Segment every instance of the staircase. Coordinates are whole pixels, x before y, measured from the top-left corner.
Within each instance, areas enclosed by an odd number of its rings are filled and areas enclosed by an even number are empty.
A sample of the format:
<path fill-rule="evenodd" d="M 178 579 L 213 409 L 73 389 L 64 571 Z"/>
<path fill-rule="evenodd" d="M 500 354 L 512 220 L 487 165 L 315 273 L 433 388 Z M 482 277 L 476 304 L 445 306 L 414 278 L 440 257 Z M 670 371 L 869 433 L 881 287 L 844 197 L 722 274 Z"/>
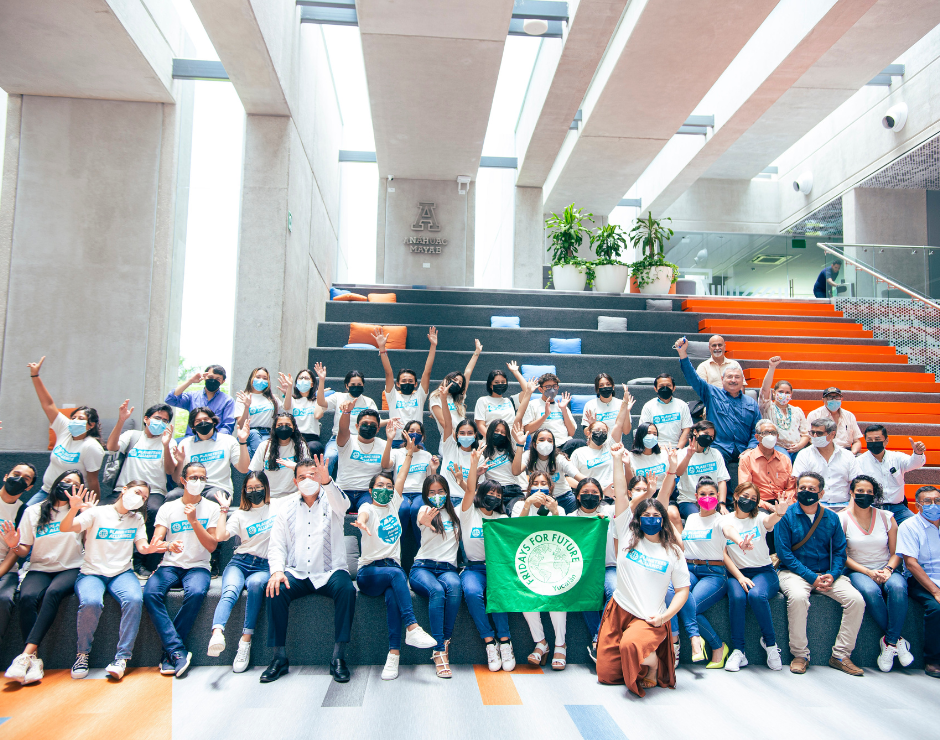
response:
<path fill-rule="evenodd" d="M 406 325 L 408 329 L 406 349 L 388 351 L 393 370 L 408 367 L 421 374 L 429 347 L 426 329 L 434 324 L 440 332 L 430 388 L 435 389 L 447 372 L 465 369 L 478 337 L 484 347 L 466 396 L 469 411 L 485 390 L 485 380 L 491 369 L 506 370 L 506 363 L 555 365 L 564 392 L 593 396 L 593 379 L 600 370 L 612 374 L 618 387 L 632 379 L 651 378 L 664 371 L 677 378 L 676 396 L 692 404 L 698 396 L 685 384 L 672 345 L 679 336 L 704 343 L 716 332 L 726 339 L 728 356 L 742 364 L 749 388 L 759 389 L 771 355 L 783 357 L 774 380 L 790 380 L 795 388 L 793 402 L 807 412 L 822 405 L 821 391 L 834 384 L 844 391 L 844 407 L 855 414 L 863 431 L 867 423 L 883 423 L 889 430 L 888 448 L 910 452 L 909 436 L 927 443 L 927 467 L 907 475 L 907 498 L 923 483 L 940 484 L 940 384 L 921 366 L 910 364 L 908 358 L 824 301 L 670 296 L 672 312 L 646 311 L 646 296 L 544 291 L 429 288 L 402 286 L 336 285 L 363 295 L 369 292 L 396 293 L 397 303 L 329 302 L 317 334 L 318 346 L 309 351 L 309 366 L 322 361 L 328 371 L 328 387 L 341 391 L 343 375 L 356 368 L 366 376 L 365 393 L 381 407 L 385 376 L 376 350 L 346 349 L 351 323 Z M 549 354 L 550 338 L 581 338 L 582 355 Z M 634 427 L 643 404 L 655 396 L 650 384 L 630 384 L 630 392 L 638 400 L 633 410 Z M 628 332 L 597 332 L 597 316 L 626 317 Z M 490 328 L 490 316 L 519 316 L 520 329 Z M 424 413 L 429 449 L 437 450 L 438 431 L 429 412 Z M 331 429 L 332 419 L 324 417 L 324 429 Z M 513 380 L 509 392 L 518 390 Z"/>

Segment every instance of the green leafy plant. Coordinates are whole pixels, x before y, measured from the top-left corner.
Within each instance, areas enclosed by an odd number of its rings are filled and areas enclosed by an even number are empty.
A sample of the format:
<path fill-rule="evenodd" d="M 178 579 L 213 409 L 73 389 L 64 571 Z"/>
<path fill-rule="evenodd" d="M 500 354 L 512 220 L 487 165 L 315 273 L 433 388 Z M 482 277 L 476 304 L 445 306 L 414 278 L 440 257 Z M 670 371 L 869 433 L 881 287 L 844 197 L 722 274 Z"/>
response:
<path fill-rule="evenodd" d="M 561 216 L 553 212 L 545 222 L 550 233 L 551 245 L 548 250 L 552 252 L 552 265 L 582 265 L 586 263 L 578 257 L 578 249 L 583 242 L 585 236 L 591 237 L 586 222 L 594 223 L 592 213 L 585 214 L 582 209 L 575 209 L 573 203 L 565 208 Z"/>
<path fill-rule="evenodd" d="M 596 229 L 590 236 L 591 244 L 598 259 L 593 262 L 594 266 L 607 265 L 620 265 L 627 266 L 627 263 L 621 262 L 618 258 L 624 249 L 628 246 L 626 235 L 617 224 L 607 224 Z"/>
<path fill-rule="evenodd" d="M 642 259 L 631 265 L 631 274 L 635 279 L 638 287 L 644 287 L 653 282 L 652 268 L 662 266 L 672 268 L 672 276 L 671 283 L 676 283 L 679 275 L 678 267 L 674 264 L 667 261 L 664 256 L 664 244 L 675 234 L 672 229 L 664 225 L 665 220 L 671 222 L 671 218 L 660 220 L 654 219 L 650 212 L 646 219 L 639 219 L 629 233 L 629 239 L 632 246 L 641 251 Z"/>

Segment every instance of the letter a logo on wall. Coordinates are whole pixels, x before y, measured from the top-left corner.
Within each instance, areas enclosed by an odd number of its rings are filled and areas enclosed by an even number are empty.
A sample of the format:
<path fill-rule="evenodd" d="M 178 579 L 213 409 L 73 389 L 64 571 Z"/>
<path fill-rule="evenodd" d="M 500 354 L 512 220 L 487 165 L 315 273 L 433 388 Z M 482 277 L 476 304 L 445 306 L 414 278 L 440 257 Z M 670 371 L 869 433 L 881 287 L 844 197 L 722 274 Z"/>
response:
<path fill-rule="evenodd" d="M 433 232 L 440 231 L 441 227 L 438 223 L 435 213 L 435 203 L 427 202 L 419 202 L 418 207 L 418 216 L 410 229 L 417 231 L 422 231 L 426 229 Z"/>

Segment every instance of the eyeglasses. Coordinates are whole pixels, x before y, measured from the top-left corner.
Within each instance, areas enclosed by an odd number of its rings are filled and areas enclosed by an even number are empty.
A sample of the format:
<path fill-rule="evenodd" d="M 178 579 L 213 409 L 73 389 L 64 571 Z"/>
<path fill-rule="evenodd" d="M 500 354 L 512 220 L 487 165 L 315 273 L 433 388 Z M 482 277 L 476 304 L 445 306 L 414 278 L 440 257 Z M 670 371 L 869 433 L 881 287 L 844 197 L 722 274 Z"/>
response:
<path fill-rule="evenodd" d="M 920 502 L 921 506 L 932 505 L 940 505 L 940 498 L 931 498 L 927 499 L 925 498 Z"/>
<path fill-rule="evenodd" d="M 206 482 L 207 480 L 208 479 L 204 476 L 199 476 L 193 477 L 191 476 L 186 479 L 189 481 L 201 481 Z"/>
<path fill-rule="evenodd" d="M 265 492 L 263 488 L 253 488 L 255 489 L 248 488 L 247 490 L 246 488 L 246 493 L 261 493 Z"/>
<path fill-rule="evenodd" d="M 559 387 L 558 385 L 543 385 L 542 388 L 543 391 L 555 390 L 557 391 Z"/>
<path fill-rule="evenodd" d="M 816 437 L 824 437 L 828 435 L 828 434 L 829 433 L 824 430 L 814 430 L 810 429 L 810 435 Z"/>

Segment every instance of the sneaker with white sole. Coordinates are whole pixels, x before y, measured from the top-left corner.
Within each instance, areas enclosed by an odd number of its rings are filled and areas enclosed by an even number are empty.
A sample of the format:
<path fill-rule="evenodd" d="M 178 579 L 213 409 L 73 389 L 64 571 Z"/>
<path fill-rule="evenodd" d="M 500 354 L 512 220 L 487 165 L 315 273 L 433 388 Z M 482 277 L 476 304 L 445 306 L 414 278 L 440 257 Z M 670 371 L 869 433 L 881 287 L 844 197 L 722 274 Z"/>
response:
<path fill-rule="evenodd" d="M 511 642 L 507 641 L 505 642 L 500 642 L 499 647 L 500 654 L 502 665 L 502 670 L 507 671 L 513 671 L 516 666 L 516 662 Z"/>
<path fill-rule="evenodd" d="M 417 624 L 414 629 L 406 630 L 405 635 L 405 641 L 407 645 L 419 648 L 427 649 L 436 647 L 437 641 L 432 637 Z"/>
<path fill-rule="evenodd" d="M 43 661 L 34 655 L 30 655 L 30 666 L 22 683 L 27 684 L 38 682 L 42 680 L 44 676 L 44 666 Z"/>
<path fill-rule="evenodd" d="M 78 653 L 75 661 L 71 669 L 71 678 L 76 679 L 83 679 L 89 674 L 89 663 L 88 654 Z"/>
<path fill-rule="evenodd" d="M 241 673 L 248 669 L 250 663 L 251 641 L 239 640 L 236 656 L 233 663 L 233 672 L 237 673 Z"/>
<path fill-rule="evenodd" d="M 680 643 L 677 641 L 673 642 L 674 658 L 674 667 L 676 670 L 679 666 L 680 658 Z"/>
<path fill-rule="evenodd" d="M 116 659 L 106 667 L 106 673 L 112 678 L 118 680 L 122 679 L 126 672 L 127 660 L 125 659 Z"/>
<path fill-rule="evenodd" d="M 226 646 L 224 635 L 225 633 L 213 631 L 208 646 L 207 653 L 209 657 L 218 657 L 224 650 Z"/>
<path fill-rule="evenodd" d="M 495 642 L 485 643 L 488 667 L 491 672 L 496 672 L 501 671 L 502 663 L 498 647 Z"/>
<path fill-rule="evenodd" d="M 760 638 L 760 643 L 767 653 L 767 666 L 772 670 L 778 671 L 782 670 L 782 663 L 780 649 L 777 645 L 767 647 L 763 638 Z"/>
<path fill-rule="evenodd" d="M 31 655 L 23 652 L 14 659 L 5 673 L 6 678 L 23 683 L 31 663 Z"/>
<path fill-rule="evenodd" d="M 730 672 L 736 672 L 748 665 L 748 661 L 745 655 L 742 651 L 736 649 L 729 655 L 723 669 Z"/>
<path fill-rule="evenodd" d="M 399 667 L 400 655 L 390 652 L 387 656 L 386 662 L 381 674 L 381 680 L 392 680 L 397 679 L 399 672 Z"/>
<path fill-rule="evenodd" d="M 173 664 L 175 677 L 180 678 L 184 675 L 190 666 L 192 657 L 192 652 L 175 652 L 170 656 L 170 660 Z"/>
<path fill-rule="evenodd" d="M 910 651 L 910 644 L 902 637 L 900 637 L 896 645 L 898 659 L 902 667 L 908 667 L 913 663 L 914 657 Z"/>
<path fill-rule="evenodd" d="M 887 644 L 883 636 L 880 640 L 880 652 L 876 660 L 878 668 L 883 672 L 889 672 L 893 669 L 894 660 L 898 653 L 897 647 Z"/>

